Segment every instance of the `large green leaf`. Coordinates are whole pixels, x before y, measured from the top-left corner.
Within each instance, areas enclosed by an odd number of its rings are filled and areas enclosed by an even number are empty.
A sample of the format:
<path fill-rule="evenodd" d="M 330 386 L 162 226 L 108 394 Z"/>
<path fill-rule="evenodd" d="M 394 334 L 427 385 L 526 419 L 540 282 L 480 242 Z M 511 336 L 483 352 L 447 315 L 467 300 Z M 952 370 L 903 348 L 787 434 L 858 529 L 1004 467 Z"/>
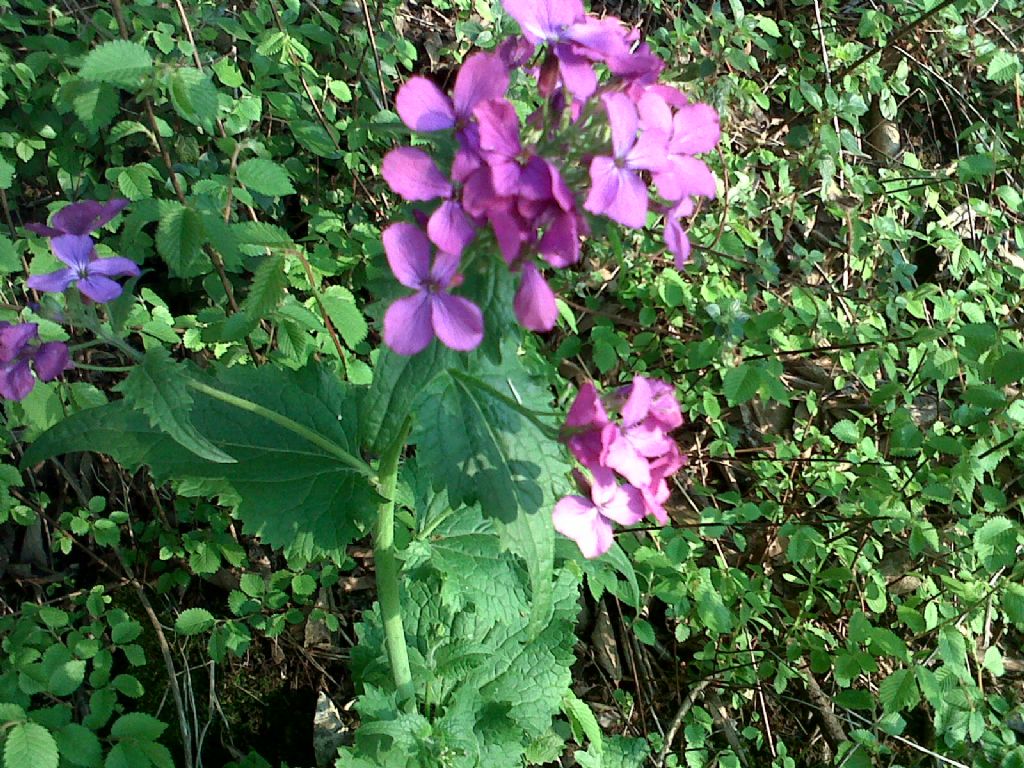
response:
<path fill-rule="evenodd" d="M 554 532 L 550 514 L 558 497 L 566 490 L 568 469 L 562 448 L 545 429 L 523 411 L 538 414 L 550 409 L 550 396 L 527 376 L 520 362 L 506 350 L 500 368 L 479 357 L 462 359 L 474 372 L 452 367 L 440 372 L 423 391 L 414 409 L 418 417 L 412 440 L 419 446 L 418 465 L 432 477 L 435 487 L 445 487 L 452 505 L 479 503 L 484 515 L 494 520 L 505 548 L 523 557 L 529 569 L 533 591 L 534 622 L 543 622 L 551 606 L 551 578 L 554 555 Z"/>
<path fill-rule="evenodd" d="M 268 419 L 196 391 L 190 421 L 200 426 L 216 448 L 230 454 L 237 463 L 226 464 L 203 460 L 149 423 L 147 417 L 122 401 L 83 411 L 61 422 L 40 437 L 27 452 L 25 462 L 32 463 L 67 452 L 92 451 L 107 453 L 131 470 L 146 464 L 158 480 L 191 481 L 219 481 L 213 486 L 229 493 L 248 532 L 261 537 L 268 544 L 308 558 L 324 554 L 340 559 L 347 544 L 367 531 L 377 497 L 363 473 L 345 464 L 325 448 Z M 229 369 L 203 382 L 277 413 L 344 450 L 355 453 L 353 440 L 358 421 L 351 390 L 324 371 L 314 368 L 291 371 L 269 367 Z M 208 492 L 212 484 L 207 482 L 200 486 Z"/>
<path fill-rule="evenodd" d="M 115 40 L 102 44 L 91 51 L 84 60 L 80 73 L 83 78 L 90 81 L 109 83 L 136 91 L 145 81 L 145 76 L 153 70 L 152 58 L 144 46 L 130 41 Z"/>
<path fill-rule="evenodd" d="M 57 745 L 53 737 L 47 729 L 37 723 L 24 722 L 14 725 L 7 733 L 4 748 L 4 768 L 58 768 L 59 758 Z"/>

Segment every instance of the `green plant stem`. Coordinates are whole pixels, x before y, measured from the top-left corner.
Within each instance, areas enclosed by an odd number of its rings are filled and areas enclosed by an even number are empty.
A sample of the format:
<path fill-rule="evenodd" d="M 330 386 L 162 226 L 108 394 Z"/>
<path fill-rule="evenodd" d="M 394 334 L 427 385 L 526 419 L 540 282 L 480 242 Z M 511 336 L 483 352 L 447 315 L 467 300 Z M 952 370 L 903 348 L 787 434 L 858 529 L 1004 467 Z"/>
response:
<path fill-rule="evenodd" d="M 368 464 L 320 434 L 285 416 L 249 400 L 228 393 L 202 382 L 190 378 L 185 380 L 189 386 L 202 393 L 238 408 L 262 417 L 300 436 L 329 453 L 343 463 L 369 478 L 374 478 L 374 472 Z"/>
<path fill-rule="evenodd" d="M 378 595 L 387 651 L 400 704 L 412 707 L 415 692 L 409 663 L 406 637 L 401 614 L 399 568 L 394 538 L 395 526 L 395 494 L 399 462 L 411 425 L 411 421 L 408 416 L 398 436 L 381 457 L 379 468 L 379 492 L 384 498 L 378 509 L 377 528 L 374 539 L 374 557 Z"/>

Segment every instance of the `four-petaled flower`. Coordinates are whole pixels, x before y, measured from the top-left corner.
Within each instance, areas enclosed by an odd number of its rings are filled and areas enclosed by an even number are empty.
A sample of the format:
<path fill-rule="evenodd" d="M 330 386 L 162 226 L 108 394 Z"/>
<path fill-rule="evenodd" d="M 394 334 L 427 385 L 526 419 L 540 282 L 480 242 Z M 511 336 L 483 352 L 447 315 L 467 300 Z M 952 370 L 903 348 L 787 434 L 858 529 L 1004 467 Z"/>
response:
<path fill-rule="evenodd" d="M 396 300 L 388 309 L 384 318 L 384 339 L 389 347 L 401 355 L 413 355 L 425 349 L 435 336 L 446 346 L 459 351 L 468 351 L 477 347 L 483 339 L 483 317 L 480 309 L 467 299 L 449 294 L 448 289 L 458 284 L 459 258 L 453 254 L 439 251 L 431 263 L 431 245 L 426 235 L 412 223 L 400 222 L 391 225 L 383 232 L 383 241 L 389 264 L 397 280 L 403 285 L 416 291 L 413 295 Z"/>
<path fill-rule="evenodd" d="M 46 274 L 31 276 L 27 282 L 29 287 L 46 292 L 61 293 L 74 283 L 83 295 L 98 303 L 106 303 L 118 297 L 123 288 L 111 278 L 123 276 L 138 276 L 140 272 L 138 265 L 125 257 L 112 257 L 100 258 L 95 255 L 93 240 L 86 234 L 61 234 L 52 238 L 51 247 L 55 255 L 69 267 Z"/>
<path fill-rule="evenodd" d="M 590 489 L 590 499 L 575 494 L 564 497 L 556 503 L 552 516 L 555 529 L 576 542 L 584 556 L 588 558 L 598 557 L 608 551 L 613 541 L 612 521 L 626 526 L 639 522 L 645 515 L 644 501 L 641 492 L 632 485 L 619 485 L 609 470 L 594 470 Z"/>

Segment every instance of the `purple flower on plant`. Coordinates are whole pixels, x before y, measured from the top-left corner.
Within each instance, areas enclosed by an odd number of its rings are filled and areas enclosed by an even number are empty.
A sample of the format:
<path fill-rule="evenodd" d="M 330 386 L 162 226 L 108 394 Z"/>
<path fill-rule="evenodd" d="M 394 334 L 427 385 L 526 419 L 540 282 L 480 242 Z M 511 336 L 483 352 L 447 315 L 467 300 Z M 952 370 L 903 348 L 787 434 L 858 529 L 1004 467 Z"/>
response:
<path fill-rule="evenodd" d="M 85 235 L 105 225 L 129 204 L 128 199 L 116 198 L 105 203 L 89 200 L 71 204 L 54 214 L 51 226 L 31 223 L 24 226 L 28 230 L 46 237 L 56 237 L 62 235 Z"/>
<path fill-rule="evenodd" d="M 388 309 L 384 318 L 384 340 L 391 349 L 402 355 L 413 355 L 423 350 L 435 336 L 445 345 L 458 351 L 468 351 L 477 347 L 483 339 L 483 317 L 479 308 L 467 299 L 449 294 L 449 289 L 460 282 L 457 272 L 459 265 L 458 255 L 439 251 L 431 262 L 431 245 L 426 235 L 412 223 L 400 222 L 389 226 L 383 233 L 383 241 L 389 264 L 397 280 L 403 285 L 416 291 L 413 295 L 396 300 Z"/>
<path fill-rule="evenodd" d="M 35 383 L 35 378 L 47 382 L 55 379 L 71 366 L 67 346 L 61 342 L 49 342 L 38 345 L 31 344 L 38 336 L 38 326 L 34 323 L 11 324 L 0 321 L 0 397 L 10 400 L 20 401 L 30 393 Z M 34 366 L 35 377 L 31 374 Z"/>
<path fill-rule="evenodd" d="M 590 167 L 591 188 L 584 206 L 591 213 L 602 214 L 627 227 L 644 228 L 648 206 L 647 185 L 637 172 L 641 170 L 658 171 L 665 165 L 667 136 L 660 131 L 648 129 L 637 136 L 639 121 L 636 105 L 622 92 L 613 92 L 602 97 L 608 116 L 612 139 L 613 156 L 598 156 L 593 158 Z"/>
<path fill-rule="evenodd" d="M 585 558 L 595 558 L 607 552 L 613 541 L 612 521 L 627 526 L 638 522 L 645 516 L 645 506 L 641 491 L 630 485 L 619 485 L 610 471 L 594 470 L 588 498 L 577 495 L 565 496 L 556 503 L 552 516 L 553 523 L 556 530 L 575 541 Z"/>
<path fill-rule="evenodd" d="M 51 238 L 51 247 L 54 253 L 68 267 L 48 274 L 30 276 L 27 282 L 29 287 L 46 292 L 62 293 L 73 283 L 83 295 L 98 303 L 106 303 L 121 295 L 122 287 L 111 278 L 127 276 L 138 276 L 140 272 L 138 265 L 126 258 L 117 256 L 101 258 L 96 256 L 92 239 L 85 234 L 61 234 Z"/>
<path fill-rule="evenodd" d="M 402 121 L 413 131 L 429 132 L 463 127 L 471 118 L 474 109 L 480 102 L 505 96 L 509 81 L 508 71 L 501 58 L 495 54 L 477 53 L 467 58 L 456 77 L 452 98 L 445 94 L 431 81 L 423 77 L 413 77 L 400 88 L 396 98 L 396 107 Z"/>
<path fill-rule="evenodd" d="M 669 519 L 664 506 L 671 493 L 666 479 L 681 468 L 685 459 L 668 433 L 682 424 L 682 415 L 672 386 L 662 382 L 637 376 L 631 384 L 602 399 L 592 383 L 584 383 L 568 414 L 564 434 L 572 453 L 589 471 L 595 482 L 593 488 L 600 488 L 607 496 L 609 485 L 614 487 L 618 506 L 610 513 L 604 510 L 610 502 L 592 495 L 591 502 L 585 504 L 577 497 L 566 497 L 556 507 L 555 528 L 576 540 L 586 557 L 592 557 L 607 551 L 611 540 L 610 520 L 631 524 L 648 514 L 664 525 Z M 610 418 L 606 405 L 614 407 L 619 413 L 620 424 Z M 623 494 L 628 494 L 630 515 L 622 512 Z M 615 477 L 622 477 L 626 482 L 618 486 Z"/>

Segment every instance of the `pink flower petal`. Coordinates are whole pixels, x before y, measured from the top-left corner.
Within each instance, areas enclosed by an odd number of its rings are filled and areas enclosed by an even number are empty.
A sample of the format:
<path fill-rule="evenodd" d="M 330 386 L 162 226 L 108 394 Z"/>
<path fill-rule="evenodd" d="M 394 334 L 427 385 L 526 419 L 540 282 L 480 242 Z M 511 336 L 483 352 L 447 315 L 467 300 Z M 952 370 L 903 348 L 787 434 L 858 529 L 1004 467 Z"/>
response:
<path fill-rule="evenodd" d="M 439 89 L 436 84 L 424 77 L 410 78 L 399 90 L 396 99 L 396 109 L 404 124 L 413 131 L 429 132 L 449 129 L 455 126 L 455 114 L 451 99 Z"/>
<path fill-rule="evenodd" d="M 665 238 L 666 246 L 674 257 L 674 265 L 677 270 L 682 270 L 689 259 L 691 251 L 691 245 L 688 236 L 679 221 L 670 218 L 665 225 Z"/>
<path fill-rule="evenodd" d="M 425 201 L 450 197 L 452 190 L 450 183 L 430 156 L 421 150 L 407 147 L 392 150 L 384 157 L 381 170 L 384 178 L 393 191 L 407 201 Z"/>
<path fill-rule="evenodd" d="M 643 228 L 646 223 L 648 199 L 646 186 L 638 176 L 629 170 L 617 167 L 614 161 L 607 157 L 594 157 L 590 167 L 591 188 L 583 208 L 593 213 L 602 214 L 625 226 L 633 228 Z"/>
<path fill-rule="evenodd" d="M 448 347 L 457 351 L 471 351 L 481 344 L 484 334 L 483 317 L 481 309 L 467 299 L 443 293 L 431 295 L 431 323 L 438 338 Z"/>
<path fill-rule="evenodd" d="M 708 104 L 696 103 L 680 107 L 673 119 L 673 132 L 670 149 L 673 154 L 698 154 L 712 151 L 718 143 L 721 135 L 719 113 Z"/>
<path fill-rule="evenodd" d="M 558 312 L 554 294 L 542 275 L 533 263 L 528 262 L 523 266 L 521 282 L 514 299 L 514 310 L 519 323 L 529 330 L 543 332 L 551 330 L 557 321 Z"/>
<path fill-rule="evenodd" d="M 384 316 L 384 341 L 395 352 L 402 355 L 414 355 L 426 348 L 434 337 L 431 321 L 431 301 L 427 293 L 419 292 L 413 295 L 399 299 L 390 305 Z"/>
<path fill-rule="evenodd" d="M 636 107 L 627 95 L 620 92 L 606 93 L 602 98 L 607 114 L 612 137 L 613 153 L 616 158 L 624 158 L 636 141 L 638 126 L 638 116 Z"/>
<path fill-rule="evenodd" d="M 413 224 L 406 222 L 396 222 L 385 229 L 382 238 L 389 265 L 396 279 L 407 288 L 419 289 L 430 276 L 431 262 L 431 245 L 426 235 Z"/>
<path fill-rule="evenodd" d="M 476 230 L 459 203 L 446 199 L 430 217 L 427 227 L 427 232 L 430 239 L 438 249 L 460 256 L 465 248 L 475 238 Z"/>
<path fill-rule="evenodd" d="M 506 99 L 497 99 L 480 103 L 474 111 L 479 125 L 481 150 L 485 153 L 496 154 L 511 158 L 515 157 L 522 151 L 519 133 L 519 119 L 514 107 Z"/>
<path fill-rule="evenodd" d="M 461 67 L 457 76 L 453 93 L 456 114 L 466 120 L 477 105 L 484 101 L 503 98 L 510 82 L 508 72 L 503 62 L 497 55 L 481 52 L 468 57 Z"/>
<path fill-rule="evenodd" d="M 579 496 L 565 496 L 557 502 L 552 514 L 553 527 L 560 533 L 575 541 L 586 558 L 591 559 L 606 553 L 613 543 L 613 533 L 610 523 L 598 513 L 597 509 L 590 501 Z"/>

